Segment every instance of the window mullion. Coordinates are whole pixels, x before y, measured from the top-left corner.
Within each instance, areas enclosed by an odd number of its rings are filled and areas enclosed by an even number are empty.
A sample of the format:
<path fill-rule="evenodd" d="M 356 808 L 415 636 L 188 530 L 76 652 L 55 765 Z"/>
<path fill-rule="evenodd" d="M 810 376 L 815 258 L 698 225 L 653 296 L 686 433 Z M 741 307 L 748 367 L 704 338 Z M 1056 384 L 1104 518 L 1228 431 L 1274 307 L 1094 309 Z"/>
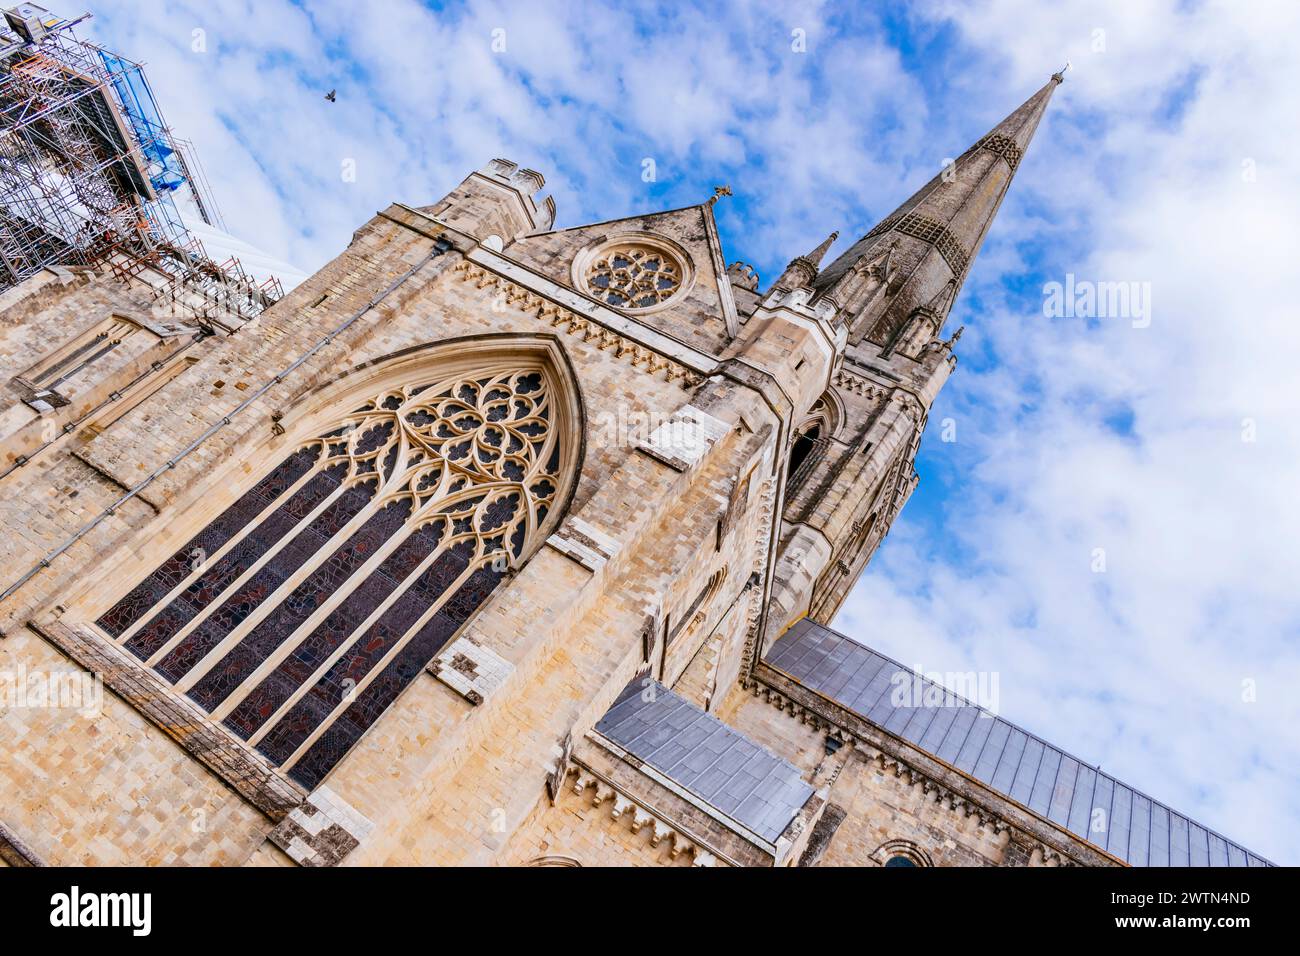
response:
<path fill-rule="evenodd" d="M 416 527 L 409 518 L 399 533 L 391 535 L 380 548 L 348 577 L 344 583 L 304 621 L 219 705 L 211 712 L 214 720 L 221 721 L 253 690 L 290 655 L 342 604 L 364 583 L 403 542 Z M 379 613 L 399 597 L 405 589 L 401 584 L 380 606 Z M 310 564 L 313 572 L 338 549 L 333 549 L 322 557 L 314 557 Z M 384 501 L 382 508 L 398 502 L 402 496 L 398 495 Z M 272 595 L 265 603 L 281 604 Z"/>
<path fill-rule="evenodd" d="M 376 609 L 354 628 L 348 636 L 302 683 L 248 739 L 248 744 L 255 747 L 283 716 L 289 712 L 305 695 L 311 691 L 340 659 L 356 647 L 357 642 L 409 591 L 411 586 L 451 546 L 446 542 L 441 542 L 384 600 Z M 412 521 L 407 536 L 417 530 L 421 521 Z M 241 686 L 236 693 L 242 692 L 245 696 L 251 688 Z M 222 720 L 228 711 L 213 715 Z M 444 598 L 440 597 L 438 602 L 439 606 Z"/>
<path fill-rule="evenodd" d="M 374 680 L 428 622 L 482 565 L 481 559 L 470 563 L 465 569 L 439 596 L 382 658 L 373 665 L 352 690 L 352 694 L 339 702 L 326 718 L 319 723 L 279 769 L 287 773 L 323 734 L 361 695 Z"/>
<path fill-rule="evenodd" d="M 154 619 L 159 610 L 167 607 L 199 578 L 210 570 L 234 547 L 239 544 L 255 529 L 277 509 L 286 503 L 329 464 L 323 458 L 293 484 L 268 503 L 267 507 L 253 517 L 229 540 L 194 568 L 184 580 L 155 603 L 154 608 L 143 614 L 115 640 L 117 644 L 124 645 L 143 627 Z M 210 602 L 210 607 L 219 604 L 223 596 L 243 580 L 242 576 L 233 581 Z M 326 508 L 332 499 L 332 495 L 319 506 Z M 278 550 L 284 540 L 273 545 L 272 550 Z M 313 511 L 310 517 L 314 518 L 317 511 Z"/>
<path fill-rule="evenodd" d="M 378 493 L 309 559 L 302 564 L 256 606 L 249 615 L 227 634 L 202 657 L 173 686 L 181 693 L 187 692 L 216 664 L 293 591 L 376 513 L 390 502 Z M 287 542 L 310 526 L 310 521 L 304 518 L 281 542 Z M 364 483 L 363 479 L 340 488 L 331 498 L 335 497 L 359 483 Z M 259 567 L 266 563 L 259 560 Z M 211 605 L 205 611 L 213 610 Z"/>
<path fill-rule="evenodd" d="M 351 468 L 354 480 L 350 483 L 343 483 L 332 498 L 374 477 L 378 479 L 378 486 L 371 500 L 315 553 L 260 602 L 254 610 L 201 658 L 174 685 L 179 692 L 187 692 L 200 680 L 291 594 L 379 511 L 408 495 L 393 493 L 401 488 L 407 471 L 396 467 L 386 482 L 383 476 L 383 461 L 387 450 L 395 445 L 399 461 L 405 461 L 408 447 L 401 428 L 394 423 L 395 437 L 374 451 L 375 473 L 357 473 L 357 460 L 353 457 Z M 281 540 L 281 545 L 311 526 L 306 518 Z M 384 419 L 377 417 L 374 422 L 363 421 L 359 427 L 380 427 Z"/>
<path fill-rule="evenodd" d="M 342 483 L 315 508 L 289 530 L 283 536 L 189 621 L 145 661 L 145 666 L 153 668 L 182 642 L 216 610 L 222 607 L 227 597 L 233 594 L 280 552 L 294 537 L 313 522 L 344 493 L 350 488 L 350 484 Z M 164 601 L 155 605 L 159 609 L 166 607 L 169 602 Z M 270 512 L 264 512 L 261 518 Z M 249 527 L 254 527 L 251 521 Z"/>

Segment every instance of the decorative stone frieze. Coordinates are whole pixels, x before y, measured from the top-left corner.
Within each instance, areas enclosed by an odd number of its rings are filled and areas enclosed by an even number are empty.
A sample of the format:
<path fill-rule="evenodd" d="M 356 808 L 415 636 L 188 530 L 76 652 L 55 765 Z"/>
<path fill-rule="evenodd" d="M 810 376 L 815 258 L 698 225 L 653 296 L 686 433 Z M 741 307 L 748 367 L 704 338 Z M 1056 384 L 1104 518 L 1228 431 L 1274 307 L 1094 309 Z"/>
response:
<path fill-rule="evenodd" d="M 842 369 L 835 375 L 835 385 L 855 394 L 868 398 L 878 398 L 886 394 L 884 389 L 856 375 Z"/>
<path fill-rule="evenodd" d="M 706 867 L 727 866 L 734 865 L 722 853 L 704 846 L 695 838 L 679 829 L 667 819 L 629 794 L 598 778 L 587 768 L 575 764 L 569 771 L 574 777 L 573 792 L 580 797 L 590 793 L 591 805 L 596 808 L 608 804 L 610 819 L 628 827 L 636 835 L 649 826 L 648 847 L 658 849 L 666 844 L 670 858 L 677 859 L 684 853 L 690 853 L 693 866 Z"/>
<path fill-rule="evenodd" d="M 465 281 L 474 283 L 478 289 L 497 288 L 500 292 L 504 303 L 534 314 L 537 318 L 548 322 L 551 327 L 591 344 L 601 351 L 608 351 L 634 368 L 641 368 L 651 374 L 663 372 L 668 381 L 680 381 L 684 388 L 692 388 L 704 381 L 702 376 L 588 317 L 584 317 L 490 270 L 481 267 L 468 260 L 463 260 L 452 269 Z"/>

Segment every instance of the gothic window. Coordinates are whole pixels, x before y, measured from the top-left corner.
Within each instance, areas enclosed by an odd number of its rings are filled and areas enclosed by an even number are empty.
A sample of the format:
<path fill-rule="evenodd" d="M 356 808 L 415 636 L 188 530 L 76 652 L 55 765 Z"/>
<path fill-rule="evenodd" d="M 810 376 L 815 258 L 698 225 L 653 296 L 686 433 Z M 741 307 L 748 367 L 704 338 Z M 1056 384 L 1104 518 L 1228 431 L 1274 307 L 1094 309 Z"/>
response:
<path fill-rule="evenodd" d="M 869 858 L 878 864 L 887 867 L 932 867 L 933 863 L 928 853 L 915 843 L 908 840 L 896 839 L 885 842 L 871 853 Z"/>
<path fill-rule="evenodd" d="M 507 570 L 520 564 L 537 544 L 562 482 L 567 427 L 557 409 L 557 388 L 544 368 L 520 364 L 386 388 L 299 443 L 281 462 L 97 620 L 110 637 L 306 788 L 314 788 L 381 714 L 485 601 Z"/>
<path fill-rule="evenodd" d="M 824 455 L 836 430 L 839 417 L 837 403 L 831 399 L 828 392 L 816 401 L 809 411 L 808 416 L 797 430 L 790 447 L 785 494 L 788 498 L 797 491 Z"/>
<path fill-rule="evenodd" d="M 820 425 L 814 424 L 813 426 L 802 432 L 795 438 L 790 454 L 789 469 L 792 474 L 797 472 L 800 467 L 816 447 L 817 441 L 820 437 Z"/>
<path fill-rule="evenodd" d="M 667 301 L 684 287 L 687 269 L 685 263 L 670 251 L 666 244 L 640 241 L 610 243 L 592 255 L 583 278 L 589 292 L 602 302 L 624 310 L 635 311 L 652 308 Z"/>

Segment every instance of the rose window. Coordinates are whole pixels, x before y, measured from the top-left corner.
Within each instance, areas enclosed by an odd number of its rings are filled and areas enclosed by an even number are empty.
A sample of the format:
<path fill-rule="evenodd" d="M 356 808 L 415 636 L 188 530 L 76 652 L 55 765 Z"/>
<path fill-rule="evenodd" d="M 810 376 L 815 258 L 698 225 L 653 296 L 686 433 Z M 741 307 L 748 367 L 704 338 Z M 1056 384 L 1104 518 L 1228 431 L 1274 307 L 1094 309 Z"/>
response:
<path fill-rule="evenodd" d="M 628 244 L 614 247 L 595 258 L 588 270 L 587 283 L 592 294 L 607 304 L 624 309 L 644 309 L 663 303 L 682 287 L 683 269 L 681 264 L 661 250 L 642 245 Z"/>

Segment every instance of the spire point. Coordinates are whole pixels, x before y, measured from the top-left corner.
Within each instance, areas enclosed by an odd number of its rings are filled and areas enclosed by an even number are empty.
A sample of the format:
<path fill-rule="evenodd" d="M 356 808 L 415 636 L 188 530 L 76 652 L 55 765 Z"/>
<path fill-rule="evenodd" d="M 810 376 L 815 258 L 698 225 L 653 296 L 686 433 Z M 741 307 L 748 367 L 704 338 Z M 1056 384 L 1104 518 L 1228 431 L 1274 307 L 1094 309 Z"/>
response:
<path fill-rule="evenodd" d="M 1071 63 L 1068 57 L 1065 65 L 1062 69 L 1052 75 L 1050 79 L 1059 85 L 1063 82 L 1065 72 L 1071 68 Z"/>
<path fill-rule="evenodd" d="M 1063 75 L 1068 65 L 965 151 L 956 163 L 957 175 L 938 174 L 827 266 L 818 270 L 809 282 L 815 293 L 853 311 L 853 334 L 862 333 L 856 341 L 887 347 L 908 331 L 920 311 L 938 333 L 995 216 Z M 885 298 L 876 293 L 874 261 L 891 246 L 895 247 L 889 266 L 900 277 L 897 283 L 889 281 Z M 903 344 L 912 349 L 922 344 L 908 339 Z"/>
<path fill-rule="evenodd" d="M 822 260 L 825 254 L 837 239 L 839 235 L 838 231 L 834 231 L 805 257 L 814 267 L 819 267 Z"/>

